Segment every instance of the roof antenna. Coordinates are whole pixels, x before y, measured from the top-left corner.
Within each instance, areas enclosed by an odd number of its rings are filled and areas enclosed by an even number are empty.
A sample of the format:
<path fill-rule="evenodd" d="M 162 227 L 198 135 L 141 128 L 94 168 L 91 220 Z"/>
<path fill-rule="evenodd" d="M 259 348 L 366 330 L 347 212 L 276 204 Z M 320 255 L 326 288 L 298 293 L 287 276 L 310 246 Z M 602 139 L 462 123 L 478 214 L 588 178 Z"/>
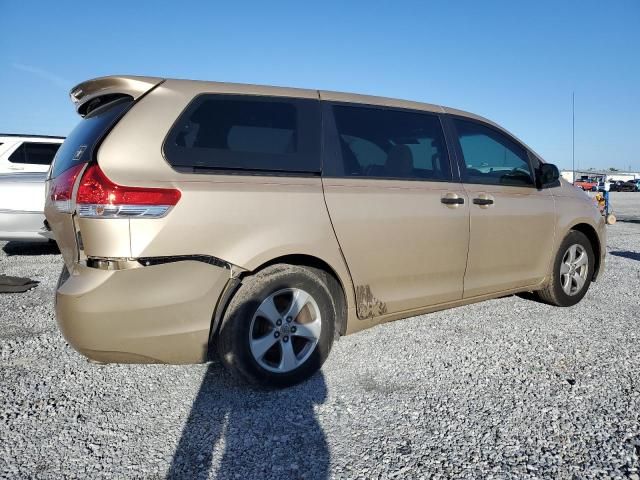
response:
<path fill-rule="evenodd" d="M 572 159 L 573 183 L 575 184 L 576 173 L 575 168 L 575 93 L 573 90 L 572 95 Z"/>

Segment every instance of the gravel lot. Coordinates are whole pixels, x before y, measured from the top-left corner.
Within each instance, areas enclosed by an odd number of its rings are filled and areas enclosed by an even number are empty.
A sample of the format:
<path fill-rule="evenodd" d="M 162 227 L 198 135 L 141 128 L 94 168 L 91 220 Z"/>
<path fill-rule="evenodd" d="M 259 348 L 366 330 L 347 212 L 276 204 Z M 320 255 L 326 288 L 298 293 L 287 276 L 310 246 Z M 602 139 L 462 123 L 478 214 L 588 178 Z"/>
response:
<path fill-rule="evenodd" d="M 617 216 L 628 220 L 609 227 L 607 270 L 580 305 L 569 309 L 554 308 L 515 297 L 510 297 L 388 324 L 339 340 L 321 373 L 303 385 L 285 391 L 259 392 L 234 383 L 218 364 L 191 366 L 93 365 L 69 348 L 55 326 L 53 292 L 62 261 L 50 247 L 0 243 L 0 273 L 33 277 L 42 283 L 27 294 L 0 295 L 0 476 L 14 478 L 94 477 L 259 479 L 264 478 L 397 478 L 497 477 L 502 478 L 640 478 L 640 194 L 611 194 Z"/>

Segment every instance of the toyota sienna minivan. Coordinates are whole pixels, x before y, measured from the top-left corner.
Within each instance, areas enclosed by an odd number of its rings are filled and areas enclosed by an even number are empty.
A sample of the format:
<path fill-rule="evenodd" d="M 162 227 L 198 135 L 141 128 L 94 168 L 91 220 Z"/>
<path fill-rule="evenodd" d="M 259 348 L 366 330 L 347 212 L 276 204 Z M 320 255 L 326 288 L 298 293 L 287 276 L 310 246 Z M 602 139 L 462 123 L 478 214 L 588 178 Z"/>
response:
<path fill-rule="evenodd" d="M 543 302 L 568 307 L 580 301 L 605 264 L 605 222 L 587 196 L 560 178 L 558 170 L 501 127 L 477 115 L 441 106 L 392 99 L 324 91 L 144 77 L 116 76 L 88 80 L 69 93 L 81 120 L 58 151 L 47 181 L 46 215 L 66 263 L 56 291 L 56 319 L 65 338 L 79 352 L 97 362 L 146 363 L 191 363 L 207 361 L 214 352 L 234 375 L 253 384 L 284 387 L 306 379 L 322 366 L 335 338 L 385 322 L 516 293 L 530 292 Z"/>

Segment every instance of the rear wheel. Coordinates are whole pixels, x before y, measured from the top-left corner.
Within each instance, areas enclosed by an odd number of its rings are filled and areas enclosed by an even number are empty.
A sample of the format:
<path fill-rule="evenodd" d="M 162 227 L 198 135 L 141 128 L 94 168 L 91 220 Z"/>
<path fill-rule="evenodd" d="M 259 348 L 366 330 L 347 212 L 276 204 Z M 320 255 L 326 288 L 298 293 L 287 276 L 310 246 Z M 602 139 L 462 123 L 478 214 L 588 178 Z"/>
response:
<path fill-rule="evenodd" d="M 571 231 L 561 244 L 554 261 L 552 277 L 548 285 L 536 294 L 542 301 L 553 305 L 565 307 L 577 304 L 585 295 L 590 285 L 594 273 L 595 259 L 592 246 L 588 238 L 582 233 L 578 231 Z"/>
<path fill-rule="evenodd" d="M 233 375 L 253 384 L 265 386 L 286 387 L 300 382 L 310 377 L 320 368 L 327 357 L 333 343 L 336 308 L 327 286 L 314 270 L 292 265 L 273 265 L 245 279 L 226 310 L 218 338 L 217 349 L 222 362 Z"/>

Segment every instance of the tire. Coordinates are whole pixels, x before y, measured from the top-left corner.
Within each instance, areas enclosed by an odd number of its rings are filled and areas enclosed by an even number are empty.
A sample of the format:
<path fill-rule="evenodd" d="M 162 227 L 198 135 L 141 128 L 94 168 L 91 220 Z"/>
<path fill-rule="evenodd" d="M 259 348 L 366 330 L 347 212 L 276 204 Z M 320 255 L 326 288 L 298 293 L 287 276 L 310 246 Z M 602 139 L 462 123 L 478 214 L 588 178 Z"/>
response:
<path fill-rule="evenodd" d="M 229 304 L 222 321 L 217 341 L 218 355 L 225 368 L 234 376 L 253 385 L 282 388 L 294 385 L 307 379 L 319 370 L 328 356 L 333 343 L 337 310 L 327 285 L 315 270 L 299 266 L 279 264 L 268 267 L 252 276 L 245 278 Z M 285 315 L 294 305 L 302 306 L 297 314 Z"/>
<path fill-rule="evenodd" d="M 544 289 L 536 292 L 537 297 L 542 301 L 549 304 L 562 307 L 572 306 L 580 302 L 587 292 L 594 274 L 595 258 L 592 245 L 587 237 L 579 231 L 571 231 L 562 242 L 554 260 L 551 280 Z M 587 264 L 573 269 L 567 265 L 578 265 L 582 252 L 586 257 Z M 571 262 L 569 248 L 575 248 L 575 262 Z M 583 282 L 580 286 L 577 277 L 581 278 Z"/>

